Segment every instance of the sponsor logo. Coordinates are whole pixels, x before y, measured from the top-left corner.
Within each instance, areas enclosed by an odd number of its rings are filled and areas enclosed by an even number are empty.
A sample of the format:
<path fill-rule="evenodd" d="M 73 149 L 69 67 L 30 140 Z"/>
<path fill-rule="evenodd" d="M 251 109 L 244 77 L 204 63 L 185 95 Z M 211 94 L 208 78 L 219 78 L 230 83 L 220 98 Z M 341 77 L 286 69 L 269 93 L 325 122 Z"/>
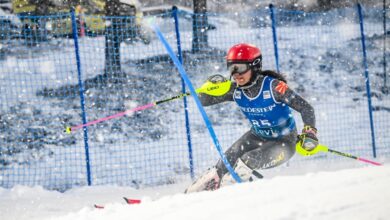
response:
<path fill-rule="evenodd" d="M 269 128 L 267 129 L 256 129 L 256 132 L 261 135 L 265 137 L 271 137 L 275 138 L 279 136 L 279 132 L 272 129 L 273 128 Z"/>
<path fill-rule="evenodd" d="M 264 91 L 263 94 L 263 99 L 270 99 L 271 97 L 270 91 L 268 90 L 266 91 Z"/>
<path fill-rule="evenodd" d="M 277 92 L 283 95 L 284 95 L 288 87 L 288 86 L 285 82 L 281 81 L 279 83 L 275 88 Z"/>
<path fill-rule="evenodd" d="M 262 166 L 262 169 L 264 169 L 276 166 L 280 164 L 280 163 L 284 161 L 285 157 L 285 154 L 283 150 L 276 158 L 271 160 L 270 162 L 266 163 Z"/>
<path fill-rule="evenodd" d="M 219 86 L 210 86 L 212 87 L 208 87 L 207 90 L 207 91 L 211 91 L 219 88 Z"/>
<path fill-rule="evenodd" d="M 240 107 L 241 110 L 246 113 L 263 113 L 272 111 L 276 106 L 276 105 L 274 102 L 273 104 L 263 108 L 258 108 L 244 107 Z"/>

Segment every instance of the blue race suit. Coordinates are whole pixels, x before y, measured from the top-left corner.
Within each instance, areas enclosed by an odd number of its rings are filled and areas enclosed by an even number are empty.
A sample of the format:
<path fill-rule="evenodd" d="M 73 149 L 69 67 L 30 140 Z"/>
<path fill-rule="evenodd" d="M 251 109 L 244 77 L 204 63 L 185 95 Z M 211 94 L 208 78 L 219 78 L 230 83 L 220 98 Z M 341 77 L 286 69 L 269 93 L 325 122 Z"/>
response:
<path fill-rule="evenodd" d="M 252 127 L 252 131 L 257 135 L 261 137 L 268 138 L 278 138 L 285 135 L 289 134 L 295 127 L 295 122 L 292 116 L 290 108 L 286 104 L 281 102 L 277 102 L 274 98 L 273 93 L 271 88 L 272 82 L 274 78 L 266 76 L 263 81 L 258 95 L 252 98 L 248 97 L 242 90 L 241 88 L 237 87 L 234 92 L 233 97 L 236 103 L 237 103 L 241 110 L 251 123 Z"/>
<path fill-rule="evenodd" d="M 290 108 L 301 114 L 304 124 L 315 127 L 315 119 L 314 110 L 310 104 L 298 94 L 286 86 L 282 90 L 278 90 L 278 85 L 283 83 L 279 80 L 274 78 L 269 73 L 273 71 L 266 70 L 260 73 L 259 77 L 255 78 L 251 86 L 240 87 L 233 81 L 230 90 L 225 94 L 221 96 L 213 96 L 202 93 L 198 94 L 203 106 L 209 106 L 228 101 L 235 101 L 241 110 L 249 120 L 252 126 L 250 130 L 246 132 L 231 146 L 225 151 L 225 155 L 230 164 L 234 165 L 239 158 L 251 169 L 266 169 L 278 166 L 287 161 L 294 155 L 296 142 L 298 133 Z M 228 172 L 223 162 L 219 160 L 216 166 L 220 178 Z"/>

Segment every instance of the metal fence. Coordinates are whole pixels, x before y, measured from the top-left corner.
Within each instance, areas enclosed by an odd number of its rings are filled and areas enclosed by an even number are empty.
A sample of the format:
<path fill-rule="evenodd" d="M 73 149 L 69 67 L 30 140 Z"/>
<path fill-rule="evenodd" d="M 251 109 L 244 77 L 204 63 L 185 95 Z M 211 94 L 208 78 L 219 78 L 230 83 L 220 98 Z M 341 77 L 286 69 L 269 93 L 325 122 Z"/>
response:
<path fill-rule="evenodd" d="M 141 187 L 175 183 L 193 177 L 215 163 L 218 158 L 211 139 L 191 97 L 173 101 L 140 111 L 128 111 L 125 116 L 109 120 L 67 133 L 63 132 L 66 126 L 75 126 L 83 124 L 186 92 L 184 84 L 164 48 L 148 25 L 152 23 L 158 25 L 171 46 L 175 49 L 195 86 L 200 86 L 209 75 L 218 73 L 226 75 L 225 55 L 231 45 L 242 42 L 252 43 L 260 47 L 263 54 L 264 69 L 274 69 L 287 74 L 290 86 L 309 100 L 315 108 L 320 141 L 335 149 L 368 157 L 385 157 L 389 155 L 390 107 L 388 74 L 387 66 L 389 52 L 387 48 L 386 11 L 362 7 L 337 9 L 324 13 L 311 13 L 271 8 L 240 13 L 196 15 L 180 10 L 145 18 L 143 23 L 136 23 L 134 17 L 106 17 L 68 13 L 38 17 L 34 16 L 2 17 L 0 21 L 1 50 L 0 55 L 0 187 L 11 187 L 17 184 L 30 185 L 41 185 L 50 189 L 65 190 L 74 186 L 111 184 Z M 217 106 L 208 107 L 207 111 L 222 145 L 226 149 L 250 127 L 233 103 L 224 103 Z M 296 157 L 290 163 L 301 164 L 313 163 L 317 160 L 339 161 L 337 157 L 319 155 L 308 159 Z M 301 127 L 300 116 L 296 115 L 299 129 Z"/>

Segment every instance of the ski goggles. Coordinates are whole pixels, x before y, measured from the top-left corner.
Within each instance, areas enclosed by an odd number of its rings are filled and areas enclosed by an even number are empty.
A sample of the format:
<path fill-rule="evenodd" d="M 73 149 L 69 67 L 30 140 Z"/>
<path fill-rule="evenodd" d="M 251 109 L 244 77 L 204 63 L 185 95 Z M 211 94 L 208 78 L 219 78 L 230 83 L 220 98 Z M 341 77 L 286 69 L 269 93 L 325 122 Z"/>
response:
<path fill-rule="evenodd" d="M 250 68 L 249 64 L 245 63 L 233 63 L 228 66 L 228 69 L 231 75 L 236 74 L 234 73 L 239 73 L 237 74 L 242 75 L 247 72 Z"/>

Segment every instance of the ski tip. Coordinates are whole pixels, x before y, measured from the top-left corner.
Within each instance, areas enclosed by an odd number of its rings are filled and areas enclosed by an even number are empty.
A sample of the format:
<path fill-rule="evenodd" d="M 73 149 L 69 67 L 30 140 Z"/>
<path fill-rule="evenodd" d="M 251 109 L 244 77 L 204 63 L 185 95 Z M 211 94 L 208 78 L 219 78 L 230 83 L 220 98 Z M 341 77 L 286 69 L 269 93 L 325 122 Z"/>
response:
<path fill-rule="evenodd" d="M 97 209 L 104 209 L 104 207 L 105 206 L 101 205 L 94 204 L 94 207 Z"/>
<path fill-rule="evenodd" d="M 122 198 L 126 201 L 127 204 L 140 204 L 141 202 L 141 200 L 139 199 L 132 199 L 125 197 Z"/>

